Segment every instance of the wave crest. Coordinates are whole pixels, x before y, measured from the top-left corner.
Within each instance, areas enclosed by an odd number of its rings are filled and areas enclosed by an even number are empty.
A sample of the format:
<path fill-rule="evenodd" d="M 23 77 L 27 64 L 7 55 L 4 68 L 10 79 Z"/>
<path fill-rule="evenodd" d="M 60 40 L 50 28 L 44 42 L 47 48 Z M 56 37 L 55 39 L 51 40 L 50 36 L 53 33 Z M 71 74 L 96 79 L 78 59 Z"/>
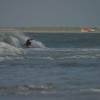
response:
<path fill-rule="evenodd" d="M 28 95 L 33 93 L 36 92 L 44 93 L 49 92 L 53 92 L 53 86 L 48 84 L 44 85 L 22 85 L 8 86 L 1 86 L 0 89 L 0 95 L 8 95 L 12 94 L 19 95 Z"/>
<path fill-rule="evenodd" d="M 0 32 L 0 55 L 14 55 L 23 53 L 24 48 L 24 44 L 29 37 L 27 35 L 26 37 L 24 33 L 17 32 L 19 31 L 15 31 L 13 32 Z M 32 44 L 33 48 L 44 48 L 45 47 L 43 43 L 39 41 L 32 40 Z"/>

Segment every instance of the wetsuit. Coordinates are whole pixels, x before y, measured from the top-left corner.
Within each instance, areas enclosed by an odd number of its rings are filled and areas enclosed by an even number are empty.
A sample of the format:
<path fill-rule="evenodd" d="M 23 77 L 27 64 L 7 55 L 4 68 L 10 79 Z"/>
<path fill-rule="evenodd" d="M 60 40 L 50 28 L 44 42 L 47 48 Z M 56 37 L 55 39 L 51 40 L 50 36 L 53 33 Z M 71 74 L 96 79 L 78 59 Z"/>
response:
<path fill-rule="evenodd" d="M 26 42 L 26 47 L 30 47 L 31 46 L 31 42 L 29 38 Z"/>

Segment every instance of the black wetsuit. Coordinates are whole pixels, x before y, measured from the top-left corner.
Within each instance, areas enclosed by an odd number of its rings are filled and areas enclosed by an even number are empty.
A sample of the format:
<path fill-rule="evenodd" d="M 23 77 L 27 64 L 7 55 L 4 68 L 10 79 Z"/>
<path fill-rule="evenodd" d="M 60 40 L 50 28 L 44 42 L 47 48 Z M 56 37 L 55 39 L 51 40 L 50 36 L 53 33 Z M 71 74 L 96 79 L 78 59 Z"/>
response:
<path fill-rule="evenodd" d="M 31 45 L 31 41 L 28 39 L 26 42 L 26 47 L 32 46 Z"/>

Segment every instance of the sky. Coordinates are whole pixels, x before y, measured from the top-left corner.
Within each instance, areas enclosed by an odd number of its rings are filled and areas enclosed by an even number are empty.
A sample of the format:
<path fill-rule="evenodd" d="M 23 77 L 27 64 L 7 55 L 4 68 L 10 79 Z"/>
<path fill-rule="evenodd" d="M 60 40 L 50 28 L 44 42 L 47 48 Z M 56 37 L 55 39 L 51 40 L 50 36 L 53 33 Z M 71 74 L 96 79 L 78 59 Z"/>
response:
<path fill-rule="evenodd" d="M 0 0 L 0 26 L 3 26 L 12 27 L 10 26 L 17 27 L 15 26 L 20 27 L 26 26 L 24 27 L 41 26 L 100 26 L 100 0 Z"/>

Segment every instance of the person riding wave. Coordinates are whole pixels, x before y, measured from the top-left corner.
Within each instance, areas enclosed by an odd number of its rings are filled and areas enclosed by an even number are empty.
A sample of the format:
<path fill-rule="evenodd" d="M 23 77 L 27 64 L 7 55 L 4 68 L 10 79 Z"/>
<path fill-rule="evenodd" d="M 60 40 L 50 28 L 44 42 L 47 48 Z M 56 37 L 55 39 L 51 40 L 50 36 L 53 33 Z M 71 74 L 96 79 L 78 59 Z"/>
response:
<path fill-rule="evenodd" d="M 28 39 L 25 44 L 25 46 L 29 48 L 32 47 L 32 39 Z"/>

